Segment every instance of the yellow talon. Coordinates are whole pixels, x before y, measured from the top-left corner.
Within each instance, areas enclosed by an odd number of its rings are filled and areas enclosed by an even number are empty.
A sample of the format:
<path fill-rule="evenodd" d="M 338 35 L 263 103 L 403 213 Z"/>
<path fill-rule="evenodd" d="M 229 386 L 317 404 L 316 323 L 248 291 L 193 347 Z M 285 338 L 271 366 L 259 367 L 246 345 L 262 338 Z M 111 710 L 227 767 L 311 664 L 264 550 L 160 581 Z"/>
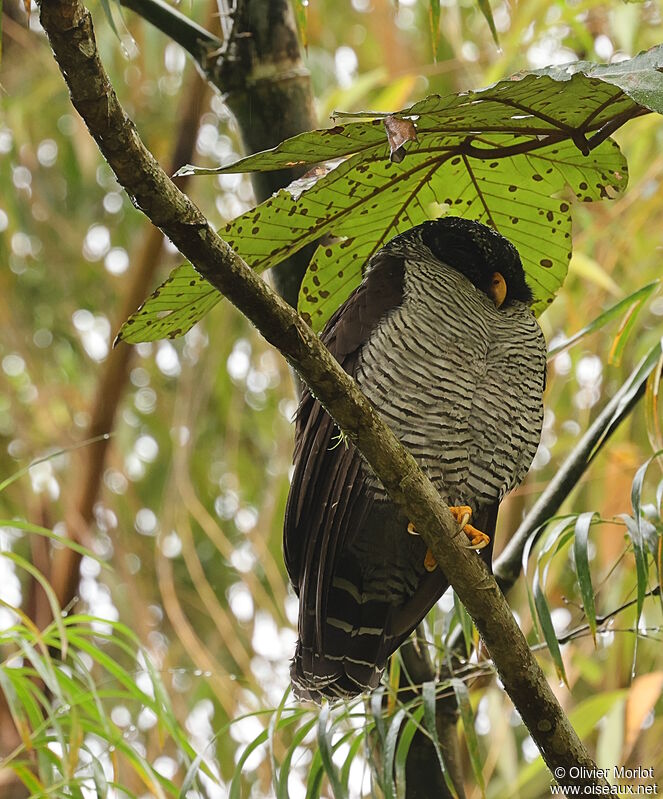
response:
<path fill-rule="evenodd" d="M 467 524 L 463 527 L 463 531 L 470 541 L 470 547 L 474 549 L 482 549 L 490 543 L 490 537 L 486 534 L 478 530 L 471 525 Z"/>
<path fill-rule="evenodd" d="M 484 533 L 468 523 L 472 515 L 472 509 L 468 506 L 453 506 L 449 508 L 452 515 L 459 525 L 462 532 L 466 535 L 469 540 L 469 546 L 473 549 L 482 549 L 490 543 L 490 537 Z M 434 571 L 438 565 L 430 549 L 427 550 L 424 560 L 424 567 L 429 572 Z M 418 535 L 413 523 L 409 522 L 407 528 L 407 532 L 412 535 Z"/>
<path fill-rule="evenodd" d="M 434 571 L 437 567 L 437 563 L 430 549 L 428 549 L 425 556 L 424 562 L 424 566 L 427 571 L 430 572 Z"/>
<path fill-rule="evenodd" d="M 451 514 L 458 523 L 460 528 L 469 540 L 470 549 L 482 549 L 490 544 L 490 537 L 468 523 L 472 516 L 472 509 L 467 505 L 459 505 L 448 508 Z M 428 548 L 424 560 L 424 568 L 429 572 L 435 571 L 437 567 L 437 562 Z M 411 521 L 407 526 L 407 530 L 410 535 L 419 535 Z"/>
<path fill-rule="evenodd" d="M 470 547 L 474 549 L 482 549 L 490 543 L 490 537 L 468 523 L 472 515 L 472 509 L 468 506 L 453 506 L 449 508 L 452 515 L 461 527 L 462 531 L 466 535 L 470 542 Z"/>

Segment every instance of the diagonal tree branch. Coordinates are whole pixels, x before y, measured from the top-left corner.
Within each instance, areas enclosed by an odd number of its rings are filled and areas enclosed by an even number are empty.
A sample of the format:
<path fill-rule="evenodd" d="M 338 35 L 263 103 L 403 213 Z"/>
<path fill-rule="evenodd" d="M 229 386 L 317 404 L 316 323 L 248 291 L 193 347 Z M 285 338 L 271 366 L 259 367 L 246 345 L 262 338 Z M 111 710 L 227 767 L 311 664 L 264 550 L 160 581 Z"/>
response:
<path fill-rule="evenodd" d="M 219 39 L 161 0 L 121 0 L 122 5 L 130 9 L 187 50 L 204 79 L 221 91 L 236 120 L 247 154 L 270 149 L 286 139 L 317 127 L 309 76 L 302 62 L 290 0 L 237 0 L 229 25 L 223 25 L 226 41 Z M 440 796 L 449 795 L 436 754 L 427 735 L 417 729 L 409 751 L 407 762 L 407 799 L 428 795 L 433 785 Z M 113 409 L 122 394 L 121 381 L 116 379 L 113 364 L 128 362 L 133 349 L 122 347 L 112 352 L 102 378 L 90 428 L 94 430 L 110 430 Z M 453 777 L 459 797 L 463 799 L 462 765 L 452 696 L 437 701 L 438 735 L 442 742 L 446 766 Z M 108 444 L 95 445 L 82 471 L 86 476 L 74 514 L 70 516 L 73 529 L 83 528 L 91 521 Z M 301 283 L 315 245 L 308 245 L 285 260 L 272 274 L 272 280 L 279 294 L 296 308 Z M 76 594 L 79 580 L 78 555 L 69 548 L 57 552 L 53 570 L 54 582 L 63 606 Z M 256 199 L 261 202 L 300 176 L 305 168 L 300 166 L 271 172 L 252 172 L 251 179 Z M 121 316 L 121 321 L 127 319 L 149 291 L 141 280 L 140 296 L 129 290 L 133 303 Z M 176 148 L 172 161 L 171 173 L 192 159 Z M 157 253 L 146 250 L 139 262 L 153 269 L 158 261 Z M 422 659 L 420 670 L 431 664 L 423 662 L 423 650 L 406 647 L 410 660 Z M 180 127 L 193 136 L 191 120 L 184 119 Z M 161 242 L 161 232 L 154 227 L 150 241 Z M 301 382 L 293 371 L 294 387 L 299 391 Z M 427 680 L 436 678 L 431 666 Z"/>
<path fill-rule="evenodd" d="M 596 776 L 596 767 L 558 703 L 500 591 L 480 559 L 463 545 L 455 521 L 432 485 L 375 410 L 302 319 L 252 271 L 211 228 L 201 211 L 172 183 L 139 138 L 135 128 L 122 109 L 100 61 L 94 39 L 90 14 L 77 0 L 50 0 L 40 3 L 40 17 L 76 107 L 116 175 L 135 203 L 176 245 L 198 270 L 254 323 L 263 336 L 281 352 L 307 382 L 341 428 L 358 447 L 395 502 L 408 514 L 473 618 L 493 658 L 501 679 L 550 769 L 568 775 L 573 766 L 583 766 L 579 778 L 560 777 L 561 785 L 607 785 Z"/>
<path fill-rule="evenodd" d="M 295 135 L 316 127 L 309 75 L 303 64 L 290 0 L 241 0 L 235 3 L 230 30 L 225 26 L 227 40 L 215 48 L 213 42 L 201 36 L 196 26 L 160 0 L 121 0 L 123 4 L 142 16 L 187 49 L 209 81 L 220 89 L 238 124 L 247 154 L 264 151 Z M 432 789 L 442 797 L 448 794 L 435 752 L 428 737 L 418 730 L 411 744 L 407 760 L 407 799 L 428 795 Z M 445 762 L 454 782 L 458 795 L 463 799 L 462 765 L 452 697 L 437 702 L 438 734 L 443 744 Z M 272 280 L 279 294 L 295 308 L 303 277 L 315 247 L 313 243 L 292 254 L 272 272 Z M 251 172 L 251 179 L 257 201 L 263 201 L 301 175 L 306 167 L 296 166 L 288 169 Z M 422 649 L 406 647 L 409 660 L 421 659 L 419 670 L 426 669 Z M 293 372 L 295 386 L 298 391 L 301 384 Z M 430 668 L 428 681 L 436 677 Z"/>

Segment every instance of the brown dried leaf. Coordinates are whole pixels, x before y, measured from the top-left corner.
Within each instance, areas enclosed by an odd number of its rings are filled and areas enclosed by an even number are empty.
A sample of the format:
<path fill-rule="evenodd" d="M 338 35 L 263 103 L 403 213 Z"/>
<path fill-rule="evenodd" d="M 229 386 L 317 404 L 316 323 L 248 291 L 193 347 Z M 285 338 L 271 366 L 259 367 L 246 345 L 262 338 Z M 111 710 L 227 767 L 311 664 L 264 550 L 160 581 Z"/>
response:
<path fill-rule="evenodd" d="M 317 181 L 324 177 L 341 163 L 343 159 L 335 159 L 314 166 L 299 178 L 291 182 L 286 188 L 293 199 L 298 200 L 304 192 L 313 187 Z"/>
<path fill-rule="evenodd" d="M 390 161 L 397 163 L 402 162 L 406 153 L 404 148 L 404 144 L 409 141 L 417 141 L 416 127 L 413 122 L 407 119 L 403 119 L 390 115 L 384 118 L 384 124 L 390 148 Z"/>

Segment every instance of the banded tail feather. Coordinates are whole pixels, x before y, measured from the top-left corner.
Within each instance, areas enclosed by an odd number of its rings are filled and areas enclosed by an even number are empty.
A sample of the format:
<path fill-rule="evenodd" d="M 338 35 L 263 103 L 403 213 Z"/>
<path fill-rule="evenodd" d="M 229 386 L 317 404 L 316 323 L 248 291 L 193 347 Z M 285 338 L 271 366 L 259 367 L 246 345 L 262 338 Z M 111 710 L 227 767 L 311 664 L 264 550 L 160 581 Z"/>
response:
<path fill-rule="evenodd" d="M 407 533 L 405 519 L 389 501 L 383 501 L 373 508 L 378 527 L 383 531 L 381 552 L 385 555 L 382 561 L 366 558 L 365 546 L 369 543 L 359 535 L 354 546 L 338 560 L 327 596 L 326 612 L 320 630 L 316 626 L 316 613 L 312 602 L 301 602 L 298 642 L 290 673 L 295 693 L 299 699 L 319 702 L 323 699 L 347 699 L 376 688 L 390 657 L 423 619 L 450 585 L 439 568 L 431 573 L 426 571 L 423 564 L 427 547 L 420 538 Z M 493 537 L 498 508 L 494 507 L 477 517 L 483 528 Z M 492 545 L 479 553 L 489 566 Z"/>

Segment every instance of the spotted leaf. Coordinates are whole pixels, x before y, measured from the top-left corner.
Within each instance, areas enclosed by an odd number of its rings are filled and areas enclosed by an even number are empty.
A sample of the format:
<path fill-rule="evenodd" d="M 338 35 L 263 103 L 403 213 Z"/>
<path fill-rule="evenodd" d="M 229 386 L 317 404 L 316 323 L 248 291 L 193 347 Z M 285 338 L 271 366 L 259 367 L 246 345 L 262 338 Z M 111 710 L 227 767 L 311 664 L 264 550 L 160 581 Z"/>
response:
<path fill-rule="evenodd" d="M 429 97 L 390 117 L 416 124 L 416 137 L 407 135 L 397 149 L 403 160 L 393 163 L 382 118 L 355 120 L 324 130 L 301 134 L 268 151 L 253 155 L 216 170 L 184 169 L 199 172 L 241 172 L 333 161 L 328 168 L 320 169 L 231 222 L 219 233 L 257 271 L 273 267 L 306 245 L 322 240 L 301 289 L 300 308 L 318 330 L 359 281 L 365 260 L 395 234 L 427 219 L 448 213 L 485 222 L 506 235 L 519 249 L 535 298 L 535 311 L 539 313 L 551 302 L 566 276 L 571 250 L 571 201 L 587 202 L 616 196 L 627 186 L 626 162 L 610 135 L 627 120 L 650 110 L 663 111 L 662 45 L 621 64 L 601 66 L 584 62 L 515 76 L 486 89 L 454 95 Z M 184 265 L 122 329 L 119 336 L 130 341 L 182 334 L 215 303 L 213 289 L 203 281 L 193 282 L 182 296 L 181 282 L 194 281 L 192 269 Z"/>

